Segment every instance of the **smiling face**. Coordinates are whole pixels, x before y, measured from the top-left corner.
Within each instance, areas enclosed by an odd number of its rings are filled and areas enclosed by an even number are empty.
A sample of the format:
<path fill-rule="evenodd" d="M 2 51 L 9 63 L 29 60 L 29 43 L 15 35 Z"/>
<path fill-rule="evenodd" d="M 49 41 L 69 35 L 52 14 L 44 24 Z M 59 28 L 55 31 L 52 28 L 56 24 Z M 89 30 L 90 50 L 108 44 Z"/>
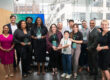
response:
<path fill-rule="evenodd" d="M 72 28 L 74 24 L 74 22 L 72 21 L 70 21 L 69 24 L 70 27 Z"/>
<path fill-rule="evenodd" d="M 37 25 L 41 25 L 42 23 L 41 17 L 40 19 L 39 17 L 36 21 Z"/>
<path fill-rule="evenodd" d="M 87 24 L 86 21 L 83 21 L 82 24 L 83 28 L 87 28 Z"/>
<path fill-rule="evenodd" d="M 79 31 L 78 26 L 77 24 L 74 24 L 73 28 L 73 32 L 78 32 Z"/>
<path fill-rule="evenodd" d="M 16 23 L 16 16 L 15 18 L 14 16 L 10 18 L 11 23 Z"/>
<path fill-rule="evenodd" d="M 104 30 L 102 31 L 107 31 L 109 28 L 109 22 L 107 20 L 103 20 L 101 23 L 101 28 Z"/>
<path fill-rule="evenodd" d="M 63 24 L 61 22 L 57 24 L 58 29 L 61 30 L 63 28 Z"/>
<path fill-rule="evenodd" d="M 32 23 L 32 19 L 30 18 L 28 18 L 27 21 L 27 23 Z"/>
<path fill-rule="evenodd" d="M 26 28 L 26 23 L 27 22 L 23 21 L 21 23 L 21 28 L 24 29 Z"/>
<path fill-rule="evenodd" d="M 9 29 L 8 26 L 3 26 L 3 33 L 8 34 L 9 33 Z"/>
<path fill-rule="evenodd" d="M 92 30 L 95 26 L 95 22 L 96 21 L 92 20 L 90 22 L 90 27 Z"/>
<path fill-rule="evenodd" d="M 54 32 L 58 31 L 57 30 L 56 24 L 55 26 L 54 23 L 51 27 L 51 31 Z"/>
<path fill-rule="evenodd" d="M 64 38 L 67 39 L 69 38 L 69 33 L 68 32 L 64 32 Z"/>

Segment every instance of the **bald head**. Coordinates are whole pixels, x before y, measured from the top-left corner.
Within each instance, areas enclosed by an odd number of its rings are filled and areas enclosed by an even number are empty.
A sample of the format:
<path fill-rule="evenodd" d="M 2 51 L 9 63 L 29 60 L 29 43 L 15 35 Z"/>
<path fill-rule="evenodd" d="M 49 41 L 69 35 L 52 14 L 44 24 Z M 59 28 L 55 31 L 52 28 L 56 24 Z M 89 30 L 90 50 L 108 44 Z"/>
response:
<path fill-rule="evenodd" d="M 63 26 L 63 25 L 60 21 L 57 25 L 58 29 L 61 30 L 62 30 Z"/>

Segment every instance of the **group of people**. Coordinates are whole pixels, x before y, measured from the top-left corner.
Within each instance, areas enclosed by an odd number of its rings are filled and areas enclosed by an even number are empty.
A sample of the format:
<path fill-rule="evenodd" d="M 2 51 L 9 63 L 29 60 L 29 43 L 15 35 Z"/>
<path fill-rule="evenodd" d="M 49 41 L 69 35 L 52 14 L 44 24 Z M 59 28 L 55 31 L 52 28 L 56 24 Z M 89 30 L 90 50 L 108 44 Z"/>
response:
<path fill-rule="evenodd" d="M 43 23 L 41 18 L 37 17 L 34 24 L 32 23 L 33 19 L 30 17 L 26 17 L 26 21 L 22 20 L 18 23 L 16 25 L 16 16 L 12 15 L 11 14 L 10 19 L 11 23 L 8 24 L 3 26 L 3 31 L 1 35 L 0 36 L 0 56 L 1 62 L 4 66 L 4 67 L 6 74 L 5 78 L 7 78 L 10 76 L 14 76 L 13 70 L 13 66 L 15 69 L 18 65 L 19 67 L 19 63 L 21 60 L 22 74 L 25 78 L 27 75 L 32 73 L 31 68 L 32 63 L 33 63 L 32 57 L 33 53 L 35 57 L 35 61 L 37 62 L 37 67 L 38 71 L 37 74 L 40 75 L 42 70 L 42 73 L 44 76 L 45 72 L 46 53 L 48 50 L 49 56 L 49 66 L 51 66 L 52 71 L 52 75 L 54 75 L 58 73 L 58 71 L 59 67 L 63 69 L 63 72 L 60 77 L 71 78 L 72 74 L 76 80 L 78 71 L 80 72 L 84 69 L 85 69 L 91 74 L 89 75 L 94 75 L 94 79 L 97 79 L 98 71 L 98 67 L 100 68 L 102 75 L 102 80 L 110 80 L 110 71 L 109 73 L 110 62 L 109 57 L 110 59 L 110 48 L 109 50 L 110 45 L 110 41 L 109 22 L 106 20 L 102 20 L 101 23 L 101 28 L 96 28 L 96 24 L 94 20 L 90 20 L 90 29 L 88 26 L 86 21 L 84 19 L 82 22 L 82 27 L 80 30 L 78 24 L 74 23 L 74 20 L 69 20 L 69 26 L 64 28 L 62 23 L 60 22 L 56 25 L 57 24 L 53 24 L 49 27 L 49 31 L 47 28 Z M 41 68 L 40 64 L 42 63 L 42 68 Z M 17 60 L 16 62 L 16 58 L 17 56 Z"/>

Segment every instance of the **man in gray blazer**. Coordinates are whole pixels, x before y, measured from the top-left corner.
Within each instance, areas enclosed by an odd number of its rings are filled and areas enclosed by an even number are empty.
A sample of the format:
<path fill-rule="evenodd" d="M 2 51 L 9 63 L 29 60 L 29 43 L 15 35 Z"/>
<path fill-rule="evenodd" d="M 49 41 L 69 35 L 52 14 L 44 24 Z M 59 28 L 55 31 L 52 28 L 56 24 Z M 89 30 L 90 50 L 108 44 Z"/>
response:
<path fill-rule="evenodd" d="M 95 22 L 96 21 L 92 20 L 90 22 L 90 30 L 88 38 L 88 47 L 87 45 L 88 53 L 88 62 L 90 70 L 90 75 L 94 75 L 95 76 L 95 80 L 96 80 L 96 79 L 98 72 L 98 54 L 96 48 L 98 44 L 98 39 L 99 33 L 96 27 L 95 26 Z"/>

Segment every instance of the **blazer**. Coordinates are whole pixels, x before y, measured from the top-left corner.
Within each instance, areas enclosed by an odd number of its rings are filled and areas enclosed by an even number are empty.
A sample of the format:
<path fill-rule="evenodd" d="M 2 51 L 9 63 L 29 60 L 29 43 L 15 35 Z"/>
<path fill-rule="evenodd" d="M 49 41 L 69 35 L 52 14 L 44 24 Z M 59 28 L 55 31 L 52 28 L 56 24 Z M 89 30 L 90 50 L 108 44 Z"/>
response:
<path fill-rule="evenodd" d="M 52 45 L 49 39 L 50 39 L 49 34 L 48 33 L 46 37 L 47 47 L 46 46 L 47 52 L 48 50 L 49 52 L 52 47 Z M 62 33 L 58 31 L 56 34 L 58 38 L 58 44 L 60 44 L 60 42 L 63 37 Z"/>
<path fill-rule="evenodd" d="M 9 27 L 9 34 L 12 34 L 11 24 L 10 23 L 6 25 Z M 17 24 L 16 23 L 16 25 L 17 25 Z"/>
<path fill-rule="evenodd" d="M 88 40 L 88 46 L 87 44 L 88 50 L 96 50 L 97 44 L 98 46 L 98 41 L 99 33 L 97 29 L 98 28 L 94 28 L 90 33 L 89 31 Z"/>

